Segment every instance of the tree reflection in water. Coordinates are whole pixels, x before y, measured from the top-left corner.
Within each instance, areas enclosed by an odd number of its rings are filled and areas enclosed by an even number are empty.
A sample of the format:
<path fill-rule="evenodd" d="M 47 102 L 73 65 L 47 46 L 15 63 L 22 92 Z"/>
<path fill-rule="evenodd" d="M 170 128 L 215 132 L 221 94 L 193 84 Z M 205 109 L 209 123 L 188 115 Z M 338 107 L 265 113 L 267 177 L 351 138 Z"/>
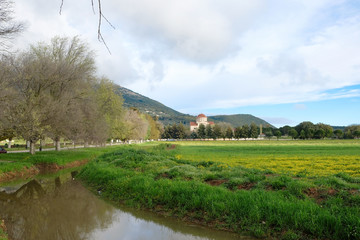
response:
<path fill-rule="evenodd" d="M 103 202 L 75 181 L 68 181 L 62 184 L 59 177 L 51 181 L 51 187 L 48 182 L 40 183 L 36 180 L 31 181 L 19 188 L 16 192 L 12 193 L 0 192 L 0 218 L 5 220 L 7 227 L 10 239 L 17 240 L 47 239 L 62 240 L 60 239 L 75 240 L 88 239 L 91 233 L 96 229 L 104 229 L 112 223 L 114 218 L 114 208 L 110 205 Z"/>

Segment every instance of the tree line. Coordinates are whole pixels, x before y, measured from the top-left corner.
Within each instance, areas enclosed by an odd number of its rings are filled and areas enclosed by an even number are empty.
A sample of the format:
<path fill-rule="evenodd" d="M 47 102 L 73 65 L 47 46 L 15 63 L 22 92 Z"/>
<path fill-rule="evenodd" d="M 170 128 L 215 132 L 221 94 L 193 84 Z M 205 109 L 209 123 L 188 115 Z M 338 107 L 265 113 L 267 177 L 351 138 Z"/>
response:
<path fill-rule="evenodd" d="M 245 125 L 238 127 L 234 129 L 231 124 L 224 122 L 220 122 L 213 126 L 200 124 L 197 130 L 192 132 L 189 130 L 188 126 L 185 127 L 182 123 L 170 125 L 165 127 L 161 138 L 168 139 L 227 139 L 238 138 L 236 139 L 243 138 L 257 138 L 261 129 L 254 123 L 249 125 Z"/>
<path fill-rule="evenodd" d="M 0 140 L 21 137 L 30 143 L 30 153 L 35 154 L 35 143 L 46 138 L 52 138 L 58 151 L 60 147 L 60 139 L 66 139 L 74 142 L 95 143 L 103 143 L 108 139 L 159 139 L 161 126 L 153 118 L 134 109 L 126 109 L 122 107 L 123 101 L 122 97 L 115 93 L 114 84 L 108 79 L 104 77 L 97 77 L 94 54 L 85 43 L 77 37 L 70 38 L 64 37 L 54 37 L 49 44 L 41 43 L 30 46 L 28 50 L 13 54 L 2 55 L 0 62 L 1 73 L 0 78 Z"/>
<path fill-rule="evenodd" d="M 200 124 L 199 128 L 197 130 L 192 132 L 186 127 L 182 123 L 166 126 L 161 137 L 165 139 L 233 139 L 231 138 L 239 139 L 258 138 L 260 134 L 260 127 L 253 123 L 247 126 L 247 124 L 233 128 L 231 124 L 222 122 L 216 124 L 213 126 Z M 278 138 L 286 136 L 295 139 L 322 139 L 326 138 L 349 139 L 360 138 L 360 125 L 352 125 L 347 127 L 343 130 L 339 129 L 334 130 L 332 126 L 322 123 L 314 124 L 308 121 L 305 121 L 293 127 L 287 125 L 279 128 L 277 128 L 266 126 L 262 128 L 262 137 L 268 138 L 270 139 L 274 137 Z"/>

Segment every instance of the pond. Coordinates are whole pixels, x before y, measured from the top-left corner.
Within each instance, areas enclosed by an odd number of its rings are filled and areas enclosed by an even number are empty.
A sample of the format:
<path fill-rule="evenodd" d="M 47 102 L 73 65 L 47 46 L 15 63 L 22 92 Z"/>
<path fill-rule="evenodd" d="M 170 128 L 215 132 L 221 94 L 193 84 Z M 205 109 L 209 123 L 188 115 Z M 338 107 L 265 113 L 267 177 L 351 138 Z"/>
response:
<path fill-rule="evenodd" d="M 9 237 L 14 240 L 58 240 L 62 239 L 71 240 L 93 240 L 117 240 L 121 239 L 132 240 L 162 239 L 185 240 L 212 240 L 253 239 L 248 237 L 241 237 L 236 234 L 213 230 L 199 226 L 186 224 L 170 217 L 164 217 L 150 212 L 131 209 L 124 207 L 118 207 L 105 201 L 85 188 L 75 178 L 76 172 L 67 171 L 49 176 L 37 177 L 26 182 L 8 183 L 0 188 L 0 219 L 5 221 Z"/>

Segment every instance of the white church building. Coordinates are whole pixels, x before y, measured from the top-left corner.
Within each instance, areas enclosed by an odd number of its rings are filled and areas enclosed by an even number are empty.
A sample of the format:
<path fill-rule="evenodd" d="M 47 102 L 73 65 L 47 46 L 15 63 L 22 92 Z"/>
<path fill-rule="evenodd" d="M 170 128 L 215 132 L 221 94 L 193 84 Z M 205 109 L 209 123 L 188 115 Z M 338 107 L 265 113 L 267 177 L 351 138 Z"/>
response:
<path fill-rule="evenodd" d="M 209 125 L 212 126 L 214 125 L 214 122 L 210 121 L 210 122 L 207 121 L 207 117 L 203 114 L 199 114 L 196 118 L 196 122 L 190 122 L 190 131 L 196 131 L 200 125 L 201 124 L 203 124 L 205 126 Z"/>

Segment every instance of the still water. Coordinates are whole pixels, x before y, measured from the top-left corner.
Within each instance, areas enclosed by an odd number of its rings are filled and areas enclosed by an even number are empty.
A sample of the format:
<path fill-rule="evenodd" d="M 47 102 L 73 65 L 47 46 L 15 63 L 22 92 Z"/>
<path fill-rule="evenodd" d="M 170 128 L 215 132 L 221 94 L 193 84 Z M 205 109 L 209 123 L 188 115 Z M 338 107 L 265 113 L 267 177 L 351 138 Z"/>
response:
<path fill-rule="evenodd" d="M 85 188 L 77 181 L 73 179 L 75 172 L 69 172 L 51 176 L 41 177 L 25 182 L 11 183 L 0 187 L 0 220 L 5 220 L 10 239 L 17 240 L 58 240 L 62 239 L 71 240 L 148 240 L 152 239 L 175 240 L 204 240 L 211 239 L 215 240 L 252 239 L 230 233 L 212 230 L 199 226 L 185 224 L 172 218 L 159 216 L 153 213 L 114 206 L 100 198 Z"/>

